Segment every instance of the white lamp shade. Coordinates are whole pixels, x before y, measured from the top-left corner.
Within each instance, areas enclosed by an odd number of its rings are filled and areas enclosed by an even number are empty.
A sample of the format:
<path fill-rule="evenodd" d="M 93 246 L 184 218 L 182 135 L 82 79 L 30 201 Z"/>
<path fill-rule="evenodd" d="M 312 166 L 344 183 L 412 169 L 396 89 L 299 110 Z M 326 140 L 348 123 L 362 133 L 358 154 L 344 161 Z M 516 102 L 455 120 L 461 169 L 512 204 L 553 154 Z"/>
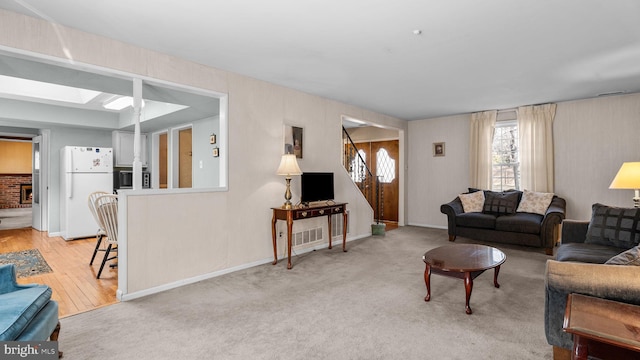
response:
<path fill-rule="evenodd" d="M 612 182 L 609 188 L 612 189 L 640 189 L 640 162 L 624 162 Z"/>
<path fill-rule="evenodd" d="M 298 166 L 295 154 L 286 154 L 282 156 L 280 164 L 277 170 L 277 175 L 291 176 L 292 175 L 301 175 L 302 172 Z"/>

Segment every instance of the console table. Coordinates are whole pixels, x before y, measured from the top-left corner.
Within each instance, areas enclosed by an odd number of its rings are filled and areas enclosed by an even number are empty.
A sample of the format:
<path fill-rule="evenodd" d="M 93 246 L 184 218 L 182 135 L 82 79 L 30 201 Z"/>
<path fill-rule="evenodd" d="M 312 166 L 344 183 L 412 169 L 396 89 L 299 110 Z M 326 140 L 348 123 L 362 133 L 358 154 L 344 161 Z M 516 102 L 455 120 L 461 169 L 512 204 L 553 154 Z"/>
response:
<path fill-rule="evenodd" d="M 342 248 L 346 253 L 347 215 L 346 207 L 347 203 L 333 203 L 330 205 L 326 205 L 303 207 L 297 207 L 290 209 L 286 209 L 281 207 L 277 207 L 272 208 L 273 212 L 272 223 L 272 236 L 274 255 L 273 265 L 277 264 L 276 224 L 277 220 L 284 220 L 287 224 L 287 250 L 288 258 L 287 269 L 291 269 L 292 226 L 295 220 L 312 218 L 316 217 L 327 216 L 328 220 L 328 248 L 332 249 L 331 219 L 331 215 L 336 214 L 343 214 L 343 241 Z"/>
<path fill-rule="evenodd" d="M 569 294 L 568 296 L 563 328 L 565 332 L 573 334 L 574 342 L 571 359 L 587 359 L 590 355 L 604 359 L 640 359 L 640 318 L 640 306 L 577 294 Z"/>

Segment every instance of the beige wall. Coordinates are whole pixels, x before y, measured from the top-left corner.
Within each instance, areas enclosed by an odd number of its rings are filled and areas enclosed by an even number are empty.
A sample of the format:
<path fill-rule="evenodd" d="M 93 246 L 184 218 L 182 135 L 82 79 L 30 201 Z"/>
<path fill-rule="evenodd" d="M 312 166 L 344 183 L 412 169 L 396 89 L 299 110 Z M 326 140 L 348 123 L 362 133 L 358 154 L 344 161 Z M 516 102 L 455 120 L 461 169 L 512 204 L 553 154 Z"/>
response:
<path fill-rule="evenodd" d="M 446 216 L 440 213 L 440 205 L 451 200 L 459 193 L 465 191 L 469 182 L 469 128 L 470 114 L 460 115 L 423 120 L 409 122 L 408 139 L 409 146 L 408 165 L 408 224 L 433 227 L 446 227 Z M 432 147 L 435 142 L 445 142 L 445 157 L 434 157 Z"/>
<path fill-rule="evenodd" d="M 270 207 L 282 204 L 285 187 L 283 178 L 275 174 L 283 147 L 283 123 L 305 127 L 304 158 L 298 163 L 303 171 L 334 171 L 336 199 L 349 202 L 351 239 L 369 235 L 373 213 L 340 164 L 341 158 L 341 116 L 348 116 L 391 127 L 406 130 L 406 122 L 367 110 L 179 59 L 89 34 L 50 24 L 46 22 L 0 10 L 0 45 L 22 51 L 31 51 L 46 55 L 214 91 L 229 94 L 228 120 L 229 124 L 229 191 L 174 194 L 129 194 L 123 202 L 128 212 L 126 238 L 127 246 L 120 255 L 126 254 L 126 262 L 120 269 L 127 269 L 126 286 L 120 289 L 126 294 L 147 292 L 181 283 L 219 271 L 267 261 L 273 256 L 271 242 Z M 299 177 L 293 177 L 292 186 L 295 202 L 299 199 Z M 295 226 L 312 226 L 316 223 L 326 227 L 326 220 L 311 219 Z M 280 250 L 284 244 L 284 238 L 279 241 Z"/>
<path fill-rule="evenodd" d="M 587 220 L 591 217 L 591 204 L 598 202 L 615 206 L 632 207 L 633 190 L 609 190 L 609 185 L 622 163 L 626 161 L 640 161 L 640 142 L 638 138 L 640 127 L 640 94 L 623 95 L 558 103 L 554 124 L 555 193 L 567 200 L 567 218 Z M 451 200 L 469 187 L 469 158 L 468 147 L 470 114 L 409 122 L 409 183 L 408 224 L 446 227 L 446 216 L 439 211 L 440 205 Z M 442 158 L 431 158 L 431 142 L 446 141 L 446 156 Z"/>
<path fill-rule="evenodd" d="M 31 142 L 5 141 L 0 140 L 0 174 L 31 174 L 32 170 L 31 157 Z"/>

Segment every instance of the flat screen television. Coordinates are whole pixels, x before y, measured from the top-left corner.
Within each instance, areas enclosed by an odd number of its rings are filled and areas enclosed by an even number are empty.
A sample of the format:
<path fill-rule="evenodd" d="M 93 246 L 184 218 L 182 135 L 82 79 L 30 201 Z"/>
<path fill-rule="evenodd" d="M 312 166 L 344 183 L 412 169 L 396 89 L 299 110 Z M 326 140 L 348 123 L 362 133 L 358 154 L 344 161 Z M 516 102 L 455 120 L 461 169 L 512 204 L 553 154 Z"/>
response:
<path fill-rule="evenodd" d="M 333 173 L 329 172 L 304 172 L 301 176 L 301 203 L 306 204 L 318 201 L 328 201 L 334 199 L 334 188 Z"/>

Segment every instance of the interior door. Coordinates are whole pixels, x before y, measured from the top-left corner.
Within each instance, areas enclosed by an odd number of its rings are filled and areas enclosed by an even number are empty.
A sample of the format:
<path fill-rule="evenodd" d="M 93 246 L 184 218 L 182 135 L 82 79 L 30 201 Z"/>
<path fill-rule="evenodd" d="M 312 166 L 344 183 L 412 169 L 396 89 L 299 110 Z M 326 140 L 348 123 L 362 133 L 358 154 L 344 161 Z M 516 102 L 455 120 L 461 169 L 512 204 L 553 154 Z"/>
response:
<path fill-rule="evenodd" d="M 158 174 L 159 182 L 158 187 L 162 189 L 166 189 L 168 182 L 168 133 L 161 133 L 158 138 L 159 145 L 158 150 L 158 155 L 159 159 L 158 164 Z"/>
<path fill-rule="evenodd" d="M 41 195 L 41 186 L 42 180 L 41 173 L 42 155 L 41 157 L 42 136 L 37 136 L 32 139 L 32 227 L 37 230 L 42 231 L 47 229 L 43 229 Z"/>
<path fill-rule="evenodd" d="M 179 131 L 179 175 L 178 184 L 180 188 L 192 188 L 192 129 L 188 128 Z"/>

